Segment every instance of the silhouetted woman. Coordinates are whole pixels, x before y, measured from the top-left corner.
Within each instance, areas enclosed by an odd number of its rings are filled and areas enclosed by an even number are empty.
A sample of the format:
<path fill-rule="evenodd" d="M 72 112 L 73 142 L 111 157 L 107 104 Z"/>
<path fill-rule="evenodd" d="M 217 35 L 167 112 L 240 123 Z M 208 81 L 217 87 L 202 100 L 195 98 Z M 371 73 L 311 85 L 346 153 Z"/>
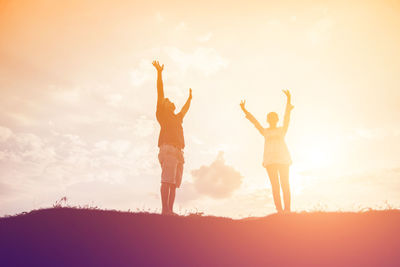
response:
<path fill-rule="evenodd" d="M 283 127 L 277 127 L 278 119 L 277 113 L 273 112 L 268 113 L 267 116 L 268 128 L 263 128 L 261 124 L 257 121 L 253 115 L 246 110 L 245 105 L 245 101 L 241 101 L 240 106 L 243 111 L 246 115 L 246 117 L 257 129 L 265 139 L 264 154 L 263 165 L 266 169 L 271 183 L 274 202 L 278 212 L 283 212 L 280 194 L 281 188 L 282 188 L 284 203 L 284 212 L 290 212 L 290 203 L 291 199 L 290 195 L 289 176 L 289 167 L 292 162 L 291 157 L 284 139 L 288 128 L 291 110 L 295 107 L 291 103 L 291 96 L 289 90 L 283 90 L 287 98 L 287 102 L 286 107 L 283 124 Z"/>

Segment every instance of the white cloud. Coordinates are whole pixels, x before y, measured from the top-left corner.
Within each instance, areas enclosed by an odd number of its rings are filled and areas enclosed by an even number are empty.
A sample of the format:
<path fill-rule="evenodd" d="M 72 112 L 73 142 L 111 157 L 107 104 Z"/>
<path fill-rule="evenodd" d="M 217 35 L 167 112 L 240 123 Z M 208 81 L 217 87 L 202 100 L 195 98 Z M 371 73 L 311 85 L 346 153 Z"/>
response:
<path fill-rule="evenodd" d="M 3 142 L 8 141 L 6 140 L 12 136 L 12 131 L 8 128 L 0 126 L 0 142 Z"/>
<path fill-rule="evenodd" d="M 2 177 L 2 182 L 8 184 L 14 188 L 20 188 L 23 195 L 13 195 L 12 198 L 23 198 L 29 195 L 34 195 L 45 190 L 51 190 L 61 192 L 65 186 L 78 182 L 105 181 L 110 183 L 117 182 L 122 183 L 129 177 L 152 175 L 156 168 L 152 162 L 156 162 L 152 151 L 141 145 L 137 145 L 133 148 L 132 141 L 126 139 L 102 140 L 92 144 L 78 135 L 53 132 L 49 135 L 40 136 L 30 133 L 16 133 L 4 127 L 0 127 L 0 136 L 6 136 L 8 139 L 2 138 L 0 142 L 0 173 Z M 150 181 L 146 181 L 138 187 L 144 186 Z M 40 195 L 38 199 L 44 199 Z"/>
<path fill-rule="evenodd" d="M 148 60 L 142 59 L 139 64 L 138 68 L 132 70 L 130 75 L 131 77 L 131 82 L 133 86 L 137 87 L 142 85 L 148 81 L 154 78 L 152 74 L 153 74 L 153 67 L 151 64 L 151 60 Z"/>
<path fill-rule="evenodd" d="M 385 138 L 391 137 L 395 137 L 396 135 L 396 131 L 394 130 L 388 130 L 381 128 L 360 128 L 362 127 L 358 128 L 352 129 L 351 133 L 347 135 L 347 139 L 352 140 L 360 139 L 375 140 L 382 140 Z"/>
<path fill-rule="evenodd" d="M 175 28 L 176 31 L 182 31 L 187 30 L 188 27 L 187 27 L 186 23 L 182 21 L 182 22 L 179 23 Z"/>
<path fill-rule="evenodd" d="M 35 126 L 36 123 L 37 125 L 37 120 L 26 114 L 24 114 L 17 112 L 8 112 L 10 113 L 6 113 L 6 116 L 10 118 L 11 120 L 24 127 L 30 127 Z"/>
<path fill-rule="evenodd" d="M 207 42 L 211 39 L 213 35 L 212 32 L 208 32 L 208 33 L 201 35 L 196 38 L 198 40 L 196 41 L 203 42 L 201 43 Z"/>
<path fill-rule="evenodd" d="M 331 39 L 331 32 L 335 23 L 334 22 L 330 17 L 324 17 L 313 24 L 311 28 L 308 33 L 308 37 L 312 45 L 315 46 L 328 41 Z"/>
<path fill-rule="evenodd" d="M 206 195 L 216 199 L 229 197 L 235 190 L 239 188 L 242 182 L 242 175 L 232 167 L 225 164 L 223 153 L 224 152 L 220 152 L 217 157 L 215 161 L 209 166 L 202 166 L 198 169 L 191 172 L 194 182 L 194 186 L 198 192 L 198 193 Z"/>
<path fill-rule="evenodd" d="M 268 25 L 275 26 L 277 26 L 281 24 L 282 23 L 278 20 L 276 19 L 272 19 L 268 21 Z"/>
<path fill-rule="evenodd" d="M 101 151 L 104 151 L 108 149 L 109 143 L 107 140 L 101 140 L 103 141 L 96 142 L 94 146 L 97 149 Z"/>
<path fill-rule="evenodd" d="M 105 97 L 106 101 L 107 104 L 113 107 L 119 107 L 123 99 L 122 95 L 117 93 L 113 93 L 115 94 L 110 94 Z"/>
<path fill-rule="evenodd" d="M 196 136 L 192 135 L 189 135 L 188 137 L 194 144 L 199 145 L 203 145 L 204 143 L 204 141 Z"/>
<path fill-rule="evenodd" d="M 160 12 L 157 12 L 155 15 L 156 20 L 161 23 L 162 22 L 164 22 L 164 18 L 161 14 Z"/>
<path fill-rule="evenodd" d="M 156 132 L 156 123 L 154 119 L 149 119 L 145 117 L 147 116 L 140 116 L 136 121 L 134 128 L 134 133 L 135 135 L 143 138 L 154 134 L 155 136 Z"/>
<path fill-rule="evenodd" d="M 129 150 L 131 146 L 131 142 L 127 140 L 115 140 L 117 141 L 113 141 L 110 145 L 111 150 L 116 153 L 116 154 L 121 156 Z"/>
<path fill-rule="evenodd" d="M 70 104 L 74 104 L 78 103 L 82 96 L 84 89 L 80 87 L 70 88 L 66 89 L 64 88 L 52 87 L 54 86 L 51 87 L 52 91 L 52 96 L 54 100 L 57 100 L 61 102 L 66 102 Z"/>
<path fill-rule="evenodd" d="M 36 135 L 29 133 L 13 133 L 10 129 L 9 132 L 10 134 L 7 139 L 0 143 L 0 150 L 2 153 L 3 163 L 9 162 L 11 167 L 11 165 L 23 163 L 34 164 L 46 163 L 52 161 L 54 158 L 54 151 L 50 147 L 46 146 L 44 140 Z"/>
<path fill-rule="evenodd" d="M 192 53 L 187 53 L 183 51 L 176 47 L 168 47 L 164 49 L 168 55 L 173 61 L 177 63 L 180 68 L 182 72 L 186 72 L 187 70 L 192 69 L 200 72 L 207 76 L 213 74 L 228 66 L 228 61 L 225 59 L 213 48 L 201 47 L 196 48 Z"/>

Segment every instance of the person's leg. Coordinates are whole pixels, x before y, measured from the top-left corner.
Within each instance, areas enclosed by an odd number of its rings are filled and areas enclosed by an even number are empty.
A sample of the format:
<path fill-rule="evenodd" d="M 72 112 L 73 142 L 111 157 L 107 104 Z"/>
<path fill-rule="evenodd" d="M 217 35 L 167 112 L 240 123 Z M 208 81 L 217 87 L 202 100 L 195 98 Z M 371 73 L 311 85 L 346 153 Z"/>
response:
<path fill-rule="evenodd" d="M 183 163 L 178 161 L 176 168 L 175 183 L 170 186 L 169 205 L 170 212 L 173 213 L 173 209 L 175 198 L 176 193 L 176 189 L 180 187 L 182 179 L 183 169 Z"/>
<path fill-rule="evenodd" d="M 176 186 L 173 184 L 171 184 L 169 188 L 169 197 L 168 202 L 169 212 L 172 213 L 173 213 L 173 209 L 175 198 L 176 190 Z"/>
<path fill-rule="evenodd" d="M 170 188 L 170 184 L 163 182 L 161 184 L 160 193 L 161 191 L 162 209 L 162 214 L 168 214 L 169 212 L 169 206 L 168 201 Z"/>
<path fill-rule="evenodd" d="M 283 196 L 284 204 L 284 210 L 290 212 L 291 208 L 291 196 L 289 180 L 289 165 L 280 165 L 279 168 L 280 184 L 281 182 Z"/>
<path fill-rule="evenodd" d="M 169 201 L 170 189 L 171 185 L 175 184 L 176 169 L 177 161 L 174 157 L 171 157 L 167 155 L 162 155 L 164 154 L 160 153 L 159 158 L 162 170 L 161 179 L 161 187 L 160 192 L 161 190 L 162 210 L 162 214 L 166 214 L 170 213 Z"/>
<path fill-rule="evenodd" d="M 278 170 L 276 165 L 267 165 L 266 167 L 267 171 L 270 181 L 272 188 L 272 192 L 275 205 L 278 212 L 280 212 L 282 211 L 282 207 L 280 193 L 280 187 L 278 174 Z"/>

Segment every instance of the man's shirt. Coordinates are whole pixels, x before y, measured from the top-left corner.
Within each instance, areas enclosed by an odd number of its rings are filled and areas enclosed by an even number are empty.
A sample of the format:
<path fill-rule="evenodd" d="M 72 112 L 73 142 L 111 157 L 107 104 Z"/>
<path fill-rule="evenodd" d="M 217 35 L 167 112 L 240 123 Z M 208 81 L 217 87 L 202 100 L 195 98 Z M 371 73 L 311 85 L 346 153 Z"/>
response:
<path fill-rule="evenodd" d="M 165 144 L 172 145 L 180 149 L 183 149 L 185 145 L 184 141 L 184 137 L 182 124 L 183 120 L 183 116 L 181 113 L 175 114 L 170 111 L 165 109 L 162 102 L 157 104 L 156 117 L 161 127 L 158 143 L 159 147 Z"/>

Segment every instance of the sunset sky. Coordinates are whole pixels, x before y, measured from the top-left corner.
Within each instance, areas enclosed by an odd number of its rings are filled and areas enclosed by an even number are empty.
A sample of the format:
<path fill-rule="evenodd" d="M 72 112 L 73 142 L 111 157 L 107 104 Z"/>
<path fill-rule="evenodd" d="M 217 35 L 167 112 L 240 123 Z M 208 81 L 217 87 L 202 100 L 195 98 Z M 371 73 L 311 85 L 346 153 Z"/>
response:
<path fill-rule="evenodd" d="M 186 141 L 183 186 L 177 193 L 176 210 L 180 213 L 199 211 L 208 214 L 233 217 L 262 216 L 275 211 L 267 173 L 262 165 L 264 139 L 245 118 L 239 107 L 240 99 L 247 99 L 247 108 L 266 127 L 266 113 L 275 111 L 283 118 L 285 99 L 282 89 L 291 89 L 294 108 L 286 140 L 293 159 L 290 175 L 294 211 L 322 209 L 327 210 L 358 210 L 365 208 L 400 207 L 400 1 L 392 1 L 195 1 L 58 1 L 48 0 L 0 1 L 0 216 L 49 206 L 65 195 L 71 205 L 89 205 L 107 209 L 130 210 L 142 209 L 160 211 L 159 185 L 161 169 L 157 159 L 159 126 L 155 118 L 156 96 L 156 72 L 151 63 L 155 58 L 164 64 L 164 92 L 180 109 L 188 96 L 189 88 L 193 88 L 193 102 L 183 124 Z"/>

